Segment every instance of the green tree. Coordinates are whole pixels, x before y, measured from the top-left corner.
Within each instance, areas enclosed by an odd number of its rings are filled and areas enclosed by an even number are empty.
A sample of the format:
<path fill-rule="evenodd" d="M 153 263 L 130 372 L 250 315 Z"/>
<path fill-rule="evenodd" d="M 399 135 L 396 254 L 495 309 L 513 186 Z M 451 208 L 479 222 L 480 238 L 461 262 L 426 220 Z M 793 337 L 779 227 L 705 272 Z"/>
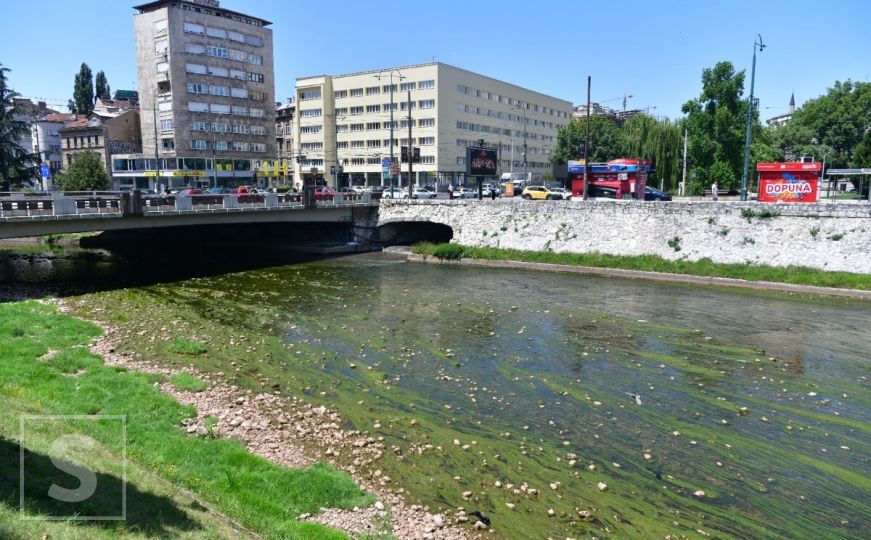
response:
<path fill-rule="evenodd" d="M 76 154 L 72 162 L 64 173 L 60 174 L 54 181 L 66 191 L 82 191 L 105 190 L 109 189 L 110 180 L 105 168 L 103 160 L 98 153 L 91 151 L 87 151 Z"/>
<path fill-rule="evenodd" d="M 590 162 L 601 162 L 625 156 L 624 139 L 620 127 L 614 119 L 601 115 L 592 115 L 591 120 L 589 158 Z M 556 164 L 564 164 L 569 160 L 576 160 L 583 159 L 583 146 L 586 136 L 586 119 L 574 119 L 564 127 L 559 128 L 556 148 L 551 161 Z"/>
<path fill-rule="evenodd" d="M 94 104 L 94 92 L 93 79 L 91 70 L 86 63 L 82 63 L 79 73 L 75 76 L 73 97 L 71 111 L 73 114 L 84 115 L 88 115 L 92 112 Z"/>
<path fill-rule="evenodd" d="M 646 115 L 637 115 L 627 119 L 623 126 L 624 146 L 626 153 L 626 157 L 647 159 L 651 160 L 656 171 L 649 180 L 652 184 L 656 179 L 663 179 L 667 190 L 676 186 L 681 174 L 682 130 L 679 124 L 667 120 L 661 121 Z"/>
<path fill-rule="evenodd" d="M 36 166 L 37 156 L 27 151 L 21 144 L 22 139 L 30 136 L 30 126 L 26 119 L 30 113 L 20 103 L 16 103 L 14 99 L 19 95 L 7 85 L 6 73 L 11 71 L 0 64 L 0 189 L 7 191 L 19 188 L 30 183 L 38 178 L 38 170 Z"/>
<path fill-rule="evenodd" d="M 719 62 L 712 68 L 704 68 L 702 76 L 702 91 L 699 97 L 684 104 L 681 110 L 687 115 L 685 121 L 688 132 L 688 155 L 694 164 L 687 186 L 687 194 L 698 194 L 704 191 L 715 181 L 719 182 L 721 189 L 733 189 L 737 187 L 742 175 L 747 103 L 741 99 L 744 83 L 744 71 L 736 72 L 731 62 Z"/>
<path fill-rule="evenodd" d="M 96 97 L 102 99 L 106 100 L 111 99 L 111 90 L 106 77 L 105 73 L 101 70 L 96 74 L 95 81 L 95 91 Z"/>
<path fill-rule="evenodd" d="M 858 168 L 871 168 L 871 131 L 867 131 L 861 143 L 854 149 L 852 165 Z"/>

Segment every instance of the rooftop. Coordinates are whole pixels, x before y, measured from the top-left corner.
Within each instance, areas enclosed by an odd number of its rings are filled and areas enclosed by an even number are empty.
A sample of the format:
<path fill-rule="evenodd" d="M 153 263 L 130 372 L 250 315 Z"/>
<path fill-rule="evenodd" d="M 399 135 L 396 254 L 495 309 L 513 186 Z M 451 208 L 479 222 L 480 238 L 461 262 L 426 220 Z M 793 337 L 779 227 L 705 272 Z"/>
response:
<path fill-rule="evenodd" d="M 182 0 L 158 0 L 144 4 L 138 5 L 132 7 L 142 13 L 149 12 L 173 4 L 186 4 L 191 6 L 194 11 L 202 13 L 211 13 L 219 17 L 233 18 L 233 16 L 245 17 L 257 21 L 263 26 L 267 26 L 272 24 L 271 22 L 261 18 L 220 7 L 213 4 Z"/>

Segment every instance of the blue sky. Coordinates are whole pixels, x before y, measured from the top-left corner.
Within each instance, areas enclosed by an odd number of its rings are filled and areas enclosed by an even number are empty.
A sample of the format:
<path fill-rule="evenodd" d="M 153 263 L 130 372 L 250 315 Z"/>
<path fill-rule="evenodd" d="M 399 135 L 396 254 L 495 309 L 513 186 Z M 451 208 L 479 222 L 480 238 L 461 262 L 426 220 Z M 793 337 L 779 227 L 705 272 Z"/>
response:
<path fill-rule="evenodd" d="M 437 2 L 345 1 L 296 2 L 287 0 L 221 0 L 224 7 L 259 16 L 274 22 L 277 100 L 292 95 L 295 78 L 318 74 L 334 74 L 428 62 L 435 59 L 580 104 L 586 101 L 586 76 L 592 75 L 593 101 L 620 108 L 623 94 L 630 94 L 629 107 L 650 108 L 651 114 L 679 118 L 681 104 L 699 94 L 701 70 L 725 59 L 748 72 L 747 90 L 754 37 L 760 33 L 768 47 L 758 55 L 756 85 L 763 119 L 784 113 L 793 90 L 798 104 L 823 93 L 837 80 L 871 81 L 871 33 L 867 29 L 871 8 L 870 0 L 788 1 L 613 1 L 608 2 L 540 0 L 536 2 L 504 0 L 500 2 L 443 0 Z M 113 90 L 135 88 L 136 79 L 132 2 L 113 0 L 43 0 L 38 3 L 4 1 L 0 18 L 0 63 L 12 69 L 11 84 L 22 95 L 65 104 L 72 94 L 74 76 L 83 60 L 95 71 L 105 70 Z"/>

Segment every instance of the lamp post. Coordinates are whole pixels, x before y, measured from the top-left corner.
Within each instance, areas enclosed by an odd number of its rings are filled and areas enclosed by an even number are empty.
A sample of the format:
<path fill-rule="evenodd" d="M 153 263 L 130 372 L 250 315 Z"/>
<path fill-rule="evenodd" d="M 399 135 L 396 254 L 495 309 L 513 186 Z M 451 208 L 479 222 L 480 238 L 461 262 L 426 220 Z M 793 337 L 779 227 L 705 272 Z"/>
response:
<path fill-rule="evenodd" d="M 390 139 L 389 143 L 390 165 L 391 166 L 389 175 L 390 179 L 391 197 L 393 194 L 394 181 L 393 168 L 392 170 L 394 155 L 394 85 L 393 83 L 394 73 L 400 81 L 405 79 L 398 70 L 392 69 L 388 71 L 388 75 L 383 75 L 383 71 L 375 76 L 379 81 L 383 78 L 389 75 L 390 81 L 389 89 L 390 91 Z"/>
<path fill-rule="evenodd" d="M 751 84 L 748 102 L 748 110 L 746 128 L 746 134 L 744 160 L 741 188 L 741 201 L 747 201 L 747 188 L 750 151 L 752 128 L 752 123 L 754 100 L 753 96 L 754 92 L 756 57 L 757 47 L 760 52 L 766 47 L 762 41 L 761 35 L 757 34 L 757 39 L 754 40 L 751 76 Z"/>

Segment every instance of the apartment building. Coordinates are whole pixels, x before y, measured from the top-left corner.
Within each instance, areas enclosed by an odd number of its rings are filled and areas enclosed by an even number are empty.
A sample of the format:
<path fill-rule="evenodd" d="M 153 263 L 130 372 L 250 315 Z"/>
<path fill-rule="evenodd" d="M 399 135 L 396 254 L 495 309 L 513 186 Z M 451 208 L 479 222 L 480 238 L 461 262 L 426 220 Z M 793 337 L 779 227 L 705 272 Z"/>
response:
<path fill-rule="evenodd" d="M 421 161 L 413 165 L 412 180 L 415 184 L 465 184 L 466 147 L 482 141 L 500 151 L 500 172 L 508 173 L 513 168 L 514 172 L 541 175 L 553 170 L 550 160 L 556 145 L 558 127 L 569 123 L 572 112 L 572 103 L 440 62 L 424 64 L 332 76 L 326 75 L 299 78 L 296 83 L 295 154 L 295 178 L 308 181 L 324 181 L 330 185 L 389 185 L 390 181 L 381 168 L 392 152 L 395 161 L 400 160 L 401 146 L 411 145 L 420 148 Z M 407 163 L 403 163 L 400 181 L 407 184 Z"/>
<path fill-rule="evenodd" d="M 98 153 L 102 159 L 107 171 L 111 171 L 111 154 L 126 152 L 137 152 L 141 150 L 141 131 L 139 110 L 132 102 L 105 100 L 98 98 L 91 115 L 79 117 L 58 130 L 61 143 L 63 168 L 67 169 L 79 153 L 90 151 Z"/>
<path fill-rule="evenodd" d="M 134 7 L 139 13 L 134 17 L 143 149 L 142 160 L 133 155 L 123 163 L 143 164 L 147 171 L 118 171 L 125 177 L 138 176 L 136 186 L 152 188 L 156 185 L 180 186 L 194 177 L 198 184 L 225 185 L 255 182 L 261 170 L 271 169 L 276 155 L 273 48 L 273 37 L 269 21 L 220 7 L 219 0 L 159 0 Z M 141 173 L 151 173 L 151 182 L 142 182 Z"/>
<path fill-rule="evenodd" d="M 288 184 L 292 183 L 293 177 L 293 170 L 288 165 L 292 159 L 294 144 L 294 126 L 295 108 L 294 98 L 289 98 L 283 103 L 276 103 L 276 135 L 277 155 L 279 163 L 280 177 L 280 182 L 284 184 Z"/>

